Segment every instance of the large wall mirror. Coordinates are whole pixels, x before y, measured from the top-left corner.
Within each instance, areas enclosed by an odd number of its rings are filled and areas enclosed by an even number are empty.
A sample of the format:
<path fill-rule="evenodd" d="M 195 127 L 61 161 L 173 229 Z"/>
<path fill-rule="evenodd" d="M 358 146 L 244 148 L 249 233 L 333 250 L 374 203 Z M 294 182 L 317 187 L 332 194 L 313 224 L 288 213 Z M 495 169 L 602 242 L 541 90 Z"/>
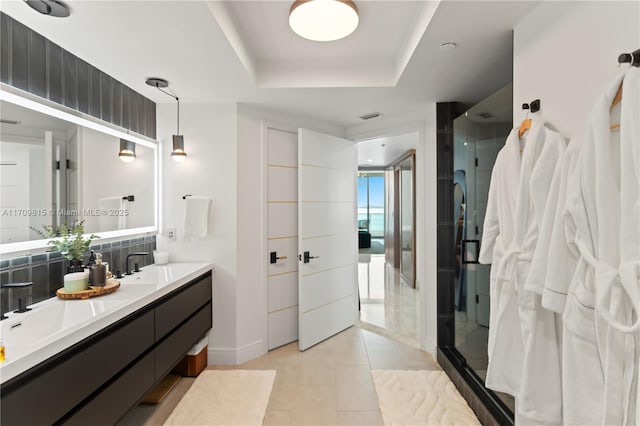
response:
<path fill-rule="evenodd" d="M 2 88 L 0 99 L 0 254 L 43 247 L 49 239 L 36 232 L 46 226 L 55 227 L 84 219 L 85 232 L 97 234 L 102 237 L 113 237 L 158 231 L 158 147 L 156 141 L 126 133 L 26 96 L 21 97 Z M 122 150 L 127 150 L 125 155 L 119 155 Z"/>

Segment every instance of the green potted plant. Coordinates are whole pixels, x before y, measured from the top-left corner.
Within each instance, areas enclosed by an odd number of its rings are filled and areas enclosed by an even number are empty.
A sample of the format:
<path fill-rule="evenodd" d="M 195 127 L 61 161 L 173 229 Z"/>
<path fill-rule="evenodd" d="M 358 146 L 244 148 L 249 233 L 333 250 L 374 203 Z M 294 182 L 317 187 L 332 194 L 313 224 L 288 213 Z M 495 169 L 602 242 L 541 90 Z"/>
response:
<path fill-rule="evenodd" d="M 72 223 L 69 225 L 63 224 L 56 228 L 52 226 L 43 225 L 43 230 L 32 228 L 34 231 L 44 238 L 56 238 L 49 241 L 48 245 L 52 245 L 55 251 L 59 251 L 66 259 L 70 261 L 70 265 L 67 269 L 67 273 L 78 272 L 82 272 L 84 269 L 82 265 L 82 258 L 84 253 L 89 247 L 92 241 L 100 237 L 94 234 L 84 237 L 84 220 L 80 220 Z"/>

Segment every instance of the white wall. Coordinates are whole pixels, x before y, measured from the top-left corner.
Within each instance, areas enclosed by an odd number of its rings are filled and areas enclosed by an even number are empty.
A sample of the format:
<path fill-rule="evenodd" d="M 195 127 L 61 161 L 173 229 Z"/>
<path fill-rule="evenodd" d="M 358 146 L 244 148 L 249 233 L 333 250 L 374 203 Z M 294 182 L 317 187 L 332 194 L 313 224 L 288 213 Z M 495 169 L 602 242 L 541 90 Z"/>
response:
<path fill-rule="evenodd" d="M 569 1 L 565 2 L 543 2 L 521 21 L 514 29 L 514 123 L 518 123 L 525 117 L 520 104 L 539 98 L 541 102 L 541 116 L 560 131 L 565 137 L 570 137 L 587 121 L 594 104 L 605 88 L 618 72 L 617 58 L 620 53 L 633 51 L 640 48 L 640 30 L 637 23 L 640 13 L 640 1 L 615 2 L 611 1 Z"/>
<path fill-rule="evenodd" d="M 347 129 L 347 137 L 356 140 L 365 140 L 378 137 L 398 135 L 418 130 L 419 137 L 416 153 L 416 284 L 420 292 L 420 317 L 419 322 L 420 344 L 423 349 L 435 355 L 437 346 L 437 227 L 436 204 L 437 186 L 436 139 L 437 132 L 436 121 L 436 103 L 429 103 L 423 110 L 397 116 L 387 116 Z"/>
<path fill-rule="evenodd" d="M 157 134 L 161 143 L 162 185 L 162 234 L 170 227 L 176 228 L 178 241 L 169 243 L 163 235 L 158 236 L 158 249 L 170 251 L 170 261 L 205 261 L 214 264 L 213 289 L 213 328 L 209 338 L 209 363 L 235 363 L 236 341 L 236 297 L 238 284 L 237 277 L 237 195 L 238 146 L 237 141 L 237 110 L 235 104 L 181 104 L 180 118 L 188 159 L 180 164 L 171 159 L 171 137 L 175 130 L 176 104 L 157 104 Z M 182 240 L 184 202 L 181 197 L 187 193 L 195 195 L 212 197 L 213 201 L 209 235 L 205 238 L 186 241 Z"/>

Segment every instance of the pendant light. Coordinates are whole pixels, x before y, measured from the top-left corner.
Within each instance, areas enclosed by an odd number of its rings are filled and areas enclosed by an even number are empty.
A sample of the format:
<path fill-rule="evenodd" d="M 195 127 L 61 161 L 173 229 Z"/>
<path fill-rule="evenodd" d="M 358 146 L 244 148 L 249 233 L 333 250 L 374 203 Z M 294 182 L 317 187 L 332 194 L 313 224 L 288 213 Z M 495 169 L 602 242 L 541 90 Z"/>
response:
<path fill-rule="evenodd" d="M 130 163 L 134 161 L 136 157 L 135 150 L 135 143 L 124 139 L 120 139 L 120 150 L 118 155 L 121 161 L 126 163 Z"/>
<path fill-rule="evenodd" d="M 301 37 L 314 41 L 332 41 L 341 39 L 351 34 L 357 27 L 359 23 L 358 9 L 355 3 L 349 0 L 297 0 L 292 5 L 289 12 L 289 24 L 292 30 Z"/>
<path fill-rule="evenodd" d="M 179 133 L 180 115 L 180 106 L 179 99 L 175 94 L 167 92 L 162 88 L 168 88 L 169 84 L 168 81 L 160 78 L 148 78 L 145 83 L 156 88 L 163 93 L 175 99 L 177 103 L 177 131 L 172 137 L 172 148 L 171 156 L 175 161 L 180 162 L 184 161 L 186 159 L 187 155 L 184 149 L 184 137 Z"/>

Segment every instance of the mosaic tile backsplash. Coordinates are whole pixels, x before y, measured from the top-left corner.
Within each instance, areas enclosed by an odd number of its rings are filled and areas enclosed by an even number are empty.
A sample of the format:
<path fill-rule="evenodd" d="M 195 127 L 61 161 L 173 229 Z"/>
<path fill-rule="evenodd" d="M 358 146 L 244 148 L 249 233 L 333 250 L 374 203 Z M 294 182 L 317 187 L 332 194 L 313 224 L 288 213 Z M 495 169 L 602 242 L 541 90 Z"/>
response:
<path fill-rule="evenodd" d="M 54 297 L 57 289 L 63 286 L 63 277 L 70 262 L 58 252 L 49 252 L 47 253 L 0 260 L 0 283 L 32 282 L 31 299 L 30 304 Z M 102 254 L 103 262 L 108 262 L 110 271 L 115 272 L 119 268 L 124 275 L 125 269 L 125 261 L 127 254 L 135 252 L 148 252 L 150 256 L 142 256 L 134 259 L 141 267 L 153 264 L 153 257 L 152 253 L 156 248 L 156 235 L 144 237 L 93 245 L 89 249 Z M 17 309 L 17 296 L 14 300 L 4 300 L 3 305 L 8 307 L 8 311 Z M 88 263 L 89 251 L 84 256 L 84 264 Z M 3 293 L 1 297 L 7 297 Z"/>

